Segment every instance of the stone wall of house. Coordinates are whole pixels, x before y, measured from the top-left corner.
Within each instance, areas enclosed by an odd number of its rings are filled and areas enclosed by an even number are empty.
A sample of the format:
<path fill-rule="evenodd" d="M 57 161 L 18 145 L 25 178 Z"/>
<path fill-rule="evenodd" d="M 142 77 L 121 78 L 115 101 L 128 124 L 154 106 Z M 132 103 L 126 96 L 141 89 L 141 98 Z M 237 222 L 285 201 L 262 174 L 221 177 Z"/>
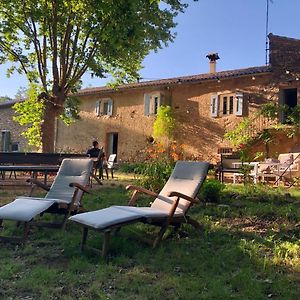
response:
<path fill-rule="evenodd" d="M 254 78 L 251 75 L 243 78 L 230 79 L 219 82 L 209 82 L 195 86 L 178 87 L 174 92 L 173 103 L 174 110 L 178 121 L 177 140 L 185 145 L 185 151 L 188 157 L 193 157 L 202 160 L 207 160 L 211 162 L 219 161 L 218 148 L 231 146 L 224 138 L 224 133 L 236 127 L 243 118 L 254 114 L 259 106 L 270 98 L 270 94 L 266 87 L 269 82 L 269 76 L 265 75 Z M 237 91 L 242 92 L 244 99 L 244 112 L 243 116 L 237 116 L 234 114 L 226 115 L 222 115 L 222 105 L 221 100 L 223 95 L 235 93 Z M 219 93 L 219 116 L 215 118 L 211 117 L 210 111 L 211 107 L 211 94 Z M 261 126 L 257 123 L 257 127 Z"/>
<path fill-rule="evenodd" d="M 20 134 L 23 130 L 22 126 L 20 126 L 17 122 L 13 121 L 14 111 L 11 105 L 5 103 L 1 103 L 0 108 L 0 133 L 4 130 L 6 130 L 10 131 L 11 138 L 11 142 L 14 143 L 18 143 L 19 145 L 19 151 L 24 151 L 28 149 L 28 145 L 26 139 Z M 0 138 L 1 140 L 1 135 Z"/>
<path fill-rule="evenodd" d="M 60 121 L 58 121 L 58 128 L 56 142 L 56 150 L 59 151 L 69 149 L 78 152 L 86 152 L 93 140 L 98 140 L 107 152 L 107 139 L 109 133 L 118 133 L 118 157 L 119 159 L 132 161 L 136 159 L 137 153 L 147 146 L 147 138 L 152 134 L 152 126 L 155 116 L 144 116 L 144 90 L 130 90 L 132 91 L 120 92 L 110 94 L 86 96 L 81 98 L 81 107 L 80 120 L 67 127 Z M 95 104 L 97 100 L 109 98 L 113 100 L 113 115 L 109 116 L 105 115 L 101 116 L 97 116 L 95 112 Z M 151 92 L 155 92 L 155 90 L 147 90 L 147 93 Z M 168 91 L 161 91 L 166 94 Z"/>
<path fill-rule="evenodd" d="M 158 91 L 164 94 L 166 98 L 170 98 L 177 123 L 176 134 L 176 141 L 183 146 L 186 158 L 195 158 L 215 162 L 218 158 L 217 151 L 219 147 L 225 147 L 229 145 L 224 139 L 224 133 L 228 130 L 233 128 L 241 121 L 242 117 L 231 115 L 222 116 L 222 108 L 220 103 L 219 110 L 219 116 L 214 119 L 211 115 L 211 95 L 216 92 L 220 95 L 228 93 L 242 92 L 244 96 L 244 116 L 248 116 L 254 113 L 259 105 L 270 99 L 270 92 L 266 89 L 270 80 L 270 75 L 248 76 L 220 81 L 212 81 L 199 84 L 179 84 L 175 86 L 158 90 L 152 89 L 146 89 L 119 91 L 109 94 L 81 96 L 81 119 L 68 127 L 59 122 L 56 143 L 56 151 L 69 150 L 80 152 L 85 152 L 93 140 L 97 139 L 101 145 L 107 146 L 107 133 L 118 132 L 118 158 L 125 161 L 132 161 L 139 157 L 139 152 L 147 146 L 147 139 L 152 133 L 154 116 L 144 116 L 144 94 Z M 113 116 L 95 116 L 95 104 L 98 99 L 113 98 Z"/>

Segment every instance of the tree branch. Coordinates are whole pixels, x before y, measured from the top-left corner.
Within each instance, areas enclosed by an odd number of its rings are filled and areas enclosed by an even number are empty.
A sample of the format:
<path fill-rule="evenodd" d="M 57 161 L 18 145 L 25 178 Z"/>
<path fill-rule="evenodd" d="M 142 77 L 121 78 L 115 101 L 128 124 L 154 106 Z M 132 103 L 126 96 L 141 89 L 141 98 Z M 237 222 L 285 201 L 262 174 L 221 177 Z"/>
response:
<path fill-rule="evenodd" d="M 9 44 L 8 46 L 5 42 L 4 43 L 0 37 L 0 43 L 1 47 L 5 49 L 5 51 L 9 53 L 15 57 L 15 58 L 21 65 L 21 67 L 26 75 L 28 74 L 28 71 L 25 64 L 22 60 L 20 56 L 12 49 L 11 49 Z"/>

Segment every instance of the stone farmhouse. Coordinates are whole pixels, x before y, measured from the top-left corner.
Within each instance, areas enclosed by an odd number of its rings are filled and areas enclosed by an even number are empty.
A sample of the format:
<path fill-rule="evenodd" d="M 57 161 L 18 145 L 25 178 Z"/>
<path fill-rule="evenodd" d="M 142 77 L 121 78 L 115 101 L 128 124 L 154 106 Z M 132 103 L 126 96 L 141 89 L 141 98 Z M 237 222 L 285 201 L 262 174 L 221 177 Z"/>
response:
<path fill-rule="evenodd" d="M 170 105 L 174 114 L 177 125 L 175 135 L 177 143 L 183 146 L 185 157 L 215 162 L 223 148 L 229 147 L 228 143 L 224 138 L 224 133 L 233 128 L 245 117 L 252 116 L 262 103 L 272 101 L 292 107 L 297 106 L 300 98 L 299 79 L 296 74 L 300 71 L 300 40 L 269 34 L 269 65 L 220 72 L 216 72 L 216 62 L 219 57 L 215 52 L 207 55 L 210 61 L 210 72 L 206 74 L 193 75 L 152 81 L 132 83 L 120 86 L 116 89 L 108 87 L 88 88 L 80 90 L 77 96 L 80 100 L 80 119 L 70 126 L 65 125 L 58 119 L 55 146 L 56 151 L 66 151 L 85 152 L 93 140 L 97 139 L 104 148 L 107 154 L 116 153 L 119 161 L 133 161 L 137 159 L 141 150 L 147 147 L 152 134 L 153 125 L 159 105 Z M 297 137 L 293 140 L 280 143 L 278 151 L 287 152 L 298 143 Z M 268 120 L 258 118 L 255 130 L 261 130 L 269 126 Z M 280 116 L 278 122 L 284 122 L 284 116 Z M 1 129 L 8 129 L 1 122 Z M 0 106 L 0 115 L 3 116 L 3 110 Z"/>

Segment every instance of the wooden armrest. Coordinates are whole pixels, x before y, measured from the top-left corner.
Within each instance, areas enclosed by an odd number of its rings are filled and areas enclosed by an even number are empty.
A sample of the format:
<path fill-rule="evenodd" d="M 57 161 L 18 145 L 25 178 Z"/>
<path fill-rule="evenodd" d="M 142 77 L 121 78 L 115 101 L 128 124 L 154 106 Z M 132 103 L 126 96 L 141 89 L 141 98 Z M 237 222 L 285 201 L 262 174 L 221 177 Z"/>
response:
<path fill-rule="evenodd" d="M 191 202 L 192 203 L 198 203 L 200 202 L 199 199 L 195 198 L 191 198 L 191 197 L 186 195 L 179 192 L 172 191 L 174 192 L 170 192 L 168 195 L 168 197 L 172 197 L 174 196 L 185 199 L 186 200 Z"/>
<path fill-rule="evenodd" d="M 158 194 L 152 191 L 146 189 L 142 187 L 132 185 L 128 185 L 127 187 L 126 185 L 126 190 L 132 190 L 140 192 L 151 196 L 156 197 L 158 196 Z"/>
<path fill-rule="evenodd" d="M 50 187 L 41 182 L 36 179 L 32 178 L 30 178 L 26 180 L 26 182 L 34 184 L 43 189 L 47 191 L 51 190 L 50 189 Z"/>
<path fill-rule="evenodd" d="M 69 185 L 70 187 L 74 187 L 79 189 L 87 193 L 89 193 L 88 189 L 84 186 L 78 183 L 74 182 L 75 183 L 70 183 Z"/>
<path fill-rule="evenodd" d="M 128 185 L 127 187 L 126 185 L 126 190 L 132 190 L 134 191 L 129 202 L 130 207 L 131 206 L 135 206 L 136 204 L 137 196 L 138 192 L 140 192 L 157 198 L 158 194 L 144 188 L 137 186 L 132 185 Z"/>

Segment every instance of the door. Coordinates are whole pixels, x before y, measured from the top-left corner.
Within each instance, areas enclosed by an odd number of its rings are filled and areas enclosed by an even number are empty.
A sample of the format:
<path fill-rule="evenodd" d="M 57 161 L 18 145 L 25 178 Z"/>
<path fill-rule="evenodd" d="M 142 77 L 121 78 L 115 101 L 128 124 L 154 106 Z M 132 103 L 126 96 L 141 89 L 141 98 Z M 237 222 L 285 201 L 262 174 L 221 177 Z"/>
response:
<path fill-rule="evenodd" d="M 288 124 L 288 122 L 287 118 L 289 113 L 289 109 L 291 109 L 297 106 L 297 88 L 292 88 L 288 89 L 284 89 L 280 91 L 280 104 L 285 106 L 287 107 L 287 111 L 283 112 L 281 112 L 280 117 L 280 122 L 284 124 Z"/>
<path fill-rule="evenodd" d="M 109 157 L 109 155 L 113 154 L 117 154 L 118 152 L 118 133 L 108 133 L 107 136 L 107 151 L 106 156 Z"/>

